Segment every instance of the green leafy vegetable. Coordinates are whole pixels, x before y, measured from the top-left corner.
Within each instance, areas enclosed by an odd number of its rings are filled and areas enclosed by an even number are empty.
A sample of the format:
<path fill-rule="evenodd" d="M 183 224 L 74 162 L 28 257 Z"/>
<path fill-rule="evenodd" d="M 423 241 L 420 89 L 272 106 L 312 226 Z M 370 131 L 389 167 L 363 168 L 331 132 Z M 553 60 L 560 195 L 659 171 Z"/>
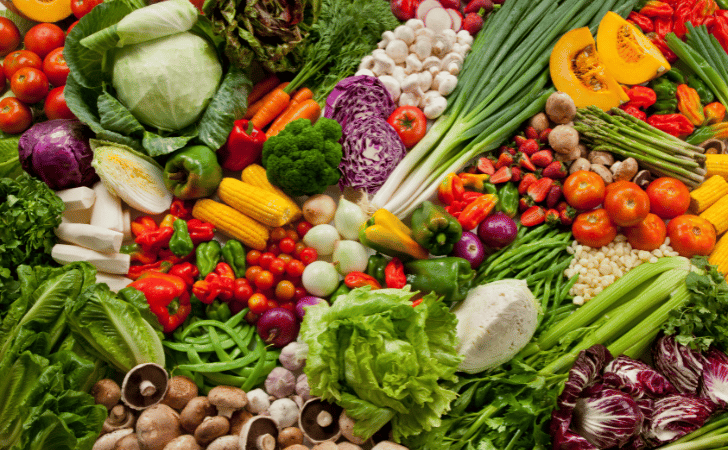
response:
<path fill-rule="evenodd" d="M 18 148 L 19 136 L 14 137 L 0 138 L 0 178 L 6 177 L 15 179 L 23 173 L 23 170 L 19 160 Z"/>
<path fill-rule="evenodd" d="M 371 291 L 367 286 L 338 297 L 333 306 L 318 305 L 307 308 L 300 335 L 310 348 L 305 368 L 312 394 L 339 403 L 356 422 L 355 434 L 368 438 L 391 419 L 394 440 L 398 440 L 441 426 L 440 416 L 447 411 L 456 394 L 439 384 L 444 380 L 456 381 L 455 371 L 462 358 L 457 354 L 455 328 L 456 318 L 434 294 L 424 296 L 422 303 L 413 308 L 411 300 L 414 293 L 404 289 L 382 289 Z"/>

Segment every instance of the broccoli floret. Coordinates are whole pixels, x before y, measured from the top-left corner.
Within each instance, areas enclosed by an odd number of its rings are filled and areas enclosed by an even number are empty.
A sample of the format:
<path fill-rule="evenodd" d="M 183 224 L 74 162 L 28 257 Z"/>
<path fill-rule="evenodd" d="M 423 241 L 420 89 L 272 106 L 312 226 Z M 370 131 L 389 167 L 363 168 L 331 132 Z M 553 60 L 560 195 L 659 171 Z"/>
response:
<path fill-rule="evenodd" d="M 267 177 L 272 184 L 279 187 L 288 195 L 295 196 L 320 194 L 329 186 L 338 182 L 341 174 L 338 168 L 342 158 L 342 148 L 339 143 L 342 133 L 340 124 L 333 119 L 321 118 L 312 126 L 310 120 L 302 119 L 291 122 L 278 134 L 270 138 L 265 142 L 262 153 L 262 164 L 266 169 Z"/>

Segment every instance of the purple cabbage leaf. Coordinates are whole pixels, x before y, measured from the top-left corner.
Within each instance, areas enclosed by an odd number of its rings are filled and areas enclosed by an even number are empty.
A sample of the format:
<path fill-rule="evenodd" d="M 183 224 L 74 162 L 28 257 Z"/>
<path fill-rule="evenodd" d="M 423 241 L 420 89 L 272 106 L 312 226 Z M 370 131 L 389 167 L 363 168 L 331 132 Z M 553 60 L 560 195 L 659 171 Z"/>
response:
<path fill-rule="evenodd" d="M 349 122 L 355 122 L 370 116 L 380 117 L 386 121 L 396 108 L 394 101 L 383 83 L 376 77 L 365 75 L 346 77 L 338 83 L 327 98 L 324 116 L 336 120 L 345 129 Z"/>
<path fill-rule="evenodd" d="M 610 362 L 604 369 L 603 377 L 605 385 L 622 391 L 629 394 L 635 399 L 640 399 L 645 397 L 652 398 L 658 398 L 670 394 L 678 393 L 667 378 L 645 363 L 625 356 L 621 355 Z"/>
<path fill-rule="evenodd" d="M 643 430 L 643 439 L 651 446 L 659 446 L 673 441 L 703 426 L 714 410 L 714 405 L 710 400 L 684 394 L 675 394 L 654 401 L 652 415 L 648 417 Z"/>
<path fill-rule="evenodd" d="M 699 393 L 700 397 L 708 399 L 722 409 L 728 408 L 728 356 L 714 347 L 704 354 L 704 369 L 700 383 Z"/>
<path fill-rule="evenodd" d="M 697 394 L 700 378 L 704 368 L 704 358 L 700 351 L 691 349 L 690 347 L 678 343 L 673 336 L 665 335 L 657 340 L 652 351 L 652 356 L 656 369 L 666 377 L 677 390 L 678 392 L 686 394 Z"/>
<path fill-rule="evenodd" d="M 622 447 L 632 440 L 641 430 L 644 417 L 641 410 L 635 401 L 630 395 L 616 389 L 604 389 L 594 395 L 586 398 L 582 397 L 577 400 L 572 416 L 572 427 L 574 431 L 595 446 L 602 449 L 614 447 Z"/>

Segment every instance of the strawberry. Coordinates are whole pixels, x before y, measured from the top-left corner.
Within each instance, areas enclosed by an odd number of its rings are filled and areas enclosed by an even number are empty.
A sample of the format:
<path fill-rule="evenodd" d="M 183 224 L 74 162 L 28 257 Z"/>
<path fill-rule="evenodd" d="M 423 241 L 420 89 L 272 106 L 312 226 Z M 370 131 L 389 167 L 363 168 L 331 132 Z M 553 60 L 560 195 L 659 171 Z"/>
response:
<path fill-rule="evenodd" d="M 550 133 L 553 130 L 550 128 L 545 128 L 538 136 L 538 140 L 543 143 L 547 143 L 548 141 L 548 137 Z"/>
<path fill-rule="evenodd" d="M 567 225 L 567 226 L 572 224 L 577 214 L 576 209 L 566 204 L 566 208 L 559 210 L 559 217 L 562 225 Z M 566 202 L 561 202 L 564 203 Z"/>
<path fill-rule="evenodd" d="M 509 167 L 513 165 L 514 161 L 514 157 L 508 152 L 502 152 L 499 157 L 496 163 L 494 164 L 494 168 L 497 170 L 503 167 Z"/>
<path fill-rule="evenodd" d="M 527 173 L 523 175 L 521 180 L 518 186 L 518 191 L 520 195 L 525 195 L 529 186 L 537 181 L 538 179 L 536 175 L 532 173 Z"/>
<path fill-rule="evenodd" d="M 470 36 L 474 36 L 482 29 L 484 22 L 483 17 L 476 13 L 470 13 L 466 15 L 464 20 L 462 24 L 462 29 L 467 31 L 472 35 Z"/>
<path fill-rule="evenodd" d="M 566 166 L 563 162 L 557 161 L 553 161 L 545 167 L 542 173 L 542 176 L 551 178 L 556 179 L 560 179 L 564 178 L 568 175 L 568 171 Z"/>
<path fill-rule="evenodd" d="M 521 224 L 528 227 L 538 225 L 544 222 L 546 214 L 543 208 L 539 206 L 534 205 L 529 208 L 523 212 L 520 218 Z"/>
<path fill-rule="evenodd" d="M 529 197 L 536 203 L 543 202 L 548 194 L 553 184 L 553 180 L 545 176 L 529 186 L 526 192 Z"/>
<path fill-rule="evenodd" d="M 477 164 L 477 171 L 484 174 L 493 175 L 495 172 L 495 168 L 493 162 L 489 159 L 485 157 L 479 157 Z"/>
<path fill-rule="evenodd" d="M 522 213 L 528 209 L 532 206 L 533 206 L 531 202 L 529 202 L 530 198 L 526 197 L 521 197 L 519 198 L 519 202 L 518 209 L 520 213 Z"/>
<path fill-rule="evenodd" d="M 448 9 L 454 9 L 458 11 L 460 10 L 462 6 L 460 0 L 439 0 L 439 2 L 443 8 Z"/>
<path fill-rule="evenodd" d="M 555 184 L 551 186 L 551 187 L 547 195 L 546 200 L 546 206 L 549 208 L 554 208 L 562 198 L 562 189 L 560 184 Z"/>
<path fill-rule="evenodd" d="M 553 162 L 553 155 L 552 151 L 548 150 L 541 150 L 531 155 L 531 160 L 536 166 L 544 168 Z"/>
<path fill-rule="evenodd" d="M 515 156 L 517 152 L 516 152 L 515 148 L 506 146 L 505 145 L 500 147 L 499 148 L 499 152 L 502 153 L 506 152 L 511 154 Z"/>
<path fill-rule="evenodd" d="M 474 13 L 478 13 L 484 16 L 491 12 L 493 9 L 493 2 L 490 0 L 472 0 L 468 2 L 464 9 L 464 14 Z"/>
<path fill-rule="evenodd" d="M 520 167 L 529 171 L 534 172 L 538 169 L 536 167 L 533 163 L 529 157 L 526 153 L 519 153 L 517 159 L 519 167 Z"/>
<path fill-rule="evenodd" d="M 510 168 L 506 166 L 503 166 L 494 173 L 490 178 L 490 182 L 493 184 L 497 184 L 506 182 L 511 180 L 512 176 L 512 172 Z"/>
<path fill-rule="evenodd" d="M 519 147 L 525 143 L 525 142 L 529 139 L 521 135 L 516 135 L 513 137 L 513 141 L 516 146 Z"/>
<path fill-rule="evenodd" d="M 525 136 L 529 139 L 538 139 L 539 134 L 533 126 L 527 126 L 524 131 Z"/>
<path fill-rule="evenodd" d="M 519 182 L 521 180 L 522 176 L 522 171 L 520 167 L 511 167 L 512 176 L 511 181 L 515 182 Z"/>
<path fill-rule="evenodd" d="M 538 142 L 534 139 L 524 139 L 518 147 L 518 151 L 527 155 L 531 156 L 540 150 L 540 146 Z"/>
<path fill-rule="evenodd" d="M 548 209 L 545 213 L 545 222 L 551 226 L 555 226 L 561 224 L 559 213 L 556 209 Z"/>

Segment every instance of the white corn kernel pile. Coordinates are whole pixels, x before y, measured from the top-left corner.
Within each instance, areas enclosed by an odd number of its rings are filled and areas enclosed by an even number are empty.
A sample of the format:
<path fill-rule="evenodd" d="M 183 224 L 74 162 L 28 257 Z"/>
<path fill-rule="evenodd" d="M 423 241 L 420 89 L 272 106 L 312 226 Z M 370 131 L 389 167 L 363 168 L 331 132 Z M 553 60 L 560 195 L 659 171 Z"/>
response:
<path fill-rule="evenodd" d="M 656 262 L 658 258 L 665 256 L 679 256 L 669 245 L 669 238 L 657 249 L 650 252 L 642 250 L 633 249 L 624 235 L 617 235 L 613 242 L 600 248 L 594 248 L 580 244 L 575 241 L 565 250 L 574 256 L 569 267 L 563 272 L 567 279 L 579 274 L 578 280 L 569 291 L 575 304 L 580 305 L 597 295 L 605 288 L 621 277 L 628 271 L 644 262 Z"/>

